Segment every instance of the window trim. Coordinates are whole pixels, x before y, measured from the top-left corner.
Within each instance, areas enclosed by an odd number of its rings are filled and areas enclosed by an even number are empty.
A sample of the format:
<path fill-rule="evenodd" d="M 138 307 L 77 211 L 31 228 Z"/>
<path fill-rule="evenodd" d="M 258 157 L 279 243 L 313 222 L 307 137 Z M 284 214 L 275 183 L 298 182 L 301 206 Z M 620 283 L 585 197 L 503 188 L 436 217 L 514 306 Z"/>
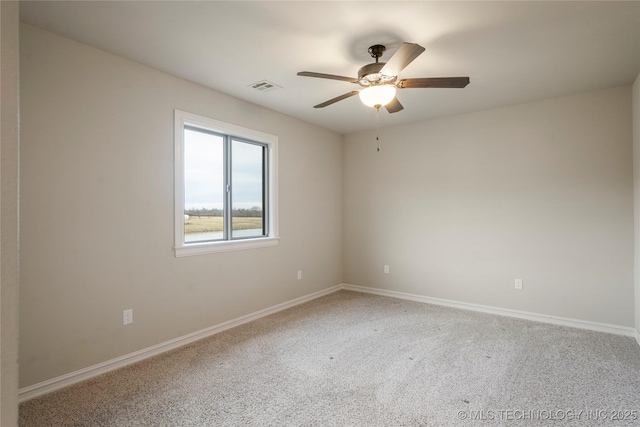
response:
<path fill-rule="evenodd" d="M 174 114 L 174 248 L 176 257 L 221 252 L 243 250 L 274 246 L 279 243 L 278 226 L 277 159 L 278 137 L 267 133 L 223 122 L 175 109 Z M 266 216 L 268 223 L 268 236 L 235 240 L 185 243 L 184 238 L 184 134 L 183 130 L 185 126 L 196 127 L 237 138 L 266 144 L 268 151 L 267 159 L 268 169 L 267 173 L 268 201 Z"/>

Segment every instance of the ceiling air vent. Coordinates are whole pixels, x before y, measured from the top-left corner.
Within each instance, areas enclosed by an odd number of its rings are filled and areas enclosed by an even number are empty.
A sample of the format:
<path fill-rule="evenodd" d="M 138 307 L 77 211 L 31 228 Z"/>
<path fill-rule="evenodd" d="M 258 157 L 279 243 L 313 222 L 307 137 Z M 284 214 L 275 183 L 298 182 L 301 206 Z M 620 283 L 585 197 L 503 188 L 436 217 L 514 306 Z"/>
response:
<path fill-rule="evenodd" d="M 263 80 L 250 85 L 248 86 L 251 87 L 251 88 L 262 92 L 268 92 L 276 90 L 282 88 L 282 87 L 266 80 Z"/>

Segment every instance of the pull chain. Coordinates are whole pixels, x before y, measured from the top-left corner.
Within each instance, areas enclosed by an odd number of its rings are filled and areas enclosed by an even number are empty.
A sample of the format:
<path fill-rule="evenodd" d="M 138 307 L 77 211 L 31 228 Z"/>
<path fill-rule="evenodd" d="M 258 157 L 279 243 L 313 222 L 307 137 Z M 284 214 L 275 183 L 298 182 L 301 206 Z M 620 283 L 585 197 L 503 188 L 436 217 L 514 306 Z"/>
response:
<path fill-rule="evenodd" d="M 379 136 L 379 116 L 380 106 L 376 106 L 376 135 L 377 149 L 378 153 L 380 151 Z"/>

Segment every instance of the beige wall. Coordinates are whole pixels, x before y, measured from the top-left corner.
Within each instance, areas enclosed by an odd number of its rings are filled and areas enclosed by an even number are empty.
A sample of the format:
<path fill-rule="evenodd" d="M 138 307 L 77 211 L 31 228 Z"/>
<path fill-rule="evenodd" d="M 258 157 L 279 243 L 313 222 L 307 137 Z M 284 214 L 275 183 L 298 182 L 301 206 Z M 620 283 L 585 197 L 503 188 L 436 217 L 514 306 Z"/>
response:
<path fill-rule="evenodd" d="M 1 364 L 0 381 L 0 426 L 17 426 L 18 378 L 18 271 L 17 266 L 18 196 L 18 113 L 19 109 L 18 92 L 18 48 L 19 44 L 18 9 L 18 2 L 1 1 L 0 7 L 0 160 L 0 292 L 0 360 Z"/>
<path fill-rule="evenodd" d="M 374 131 L 347 135 L 344 147 L 344 277 L 346 283 L 497 307 L 626 326 L 634 325 L 633 280 L 633 199 L 631 113 L 631 87 L 621 87 L 385 129 L 381 131 L 381 152 L 376 152 Z M 514 278 L 524 279 L 524 290 L 514 290 Z M 390 264 L 390 274 L 383 274 L 383 264 Z"/>
<path fill-rule="evenodd" d="M 634 278 L 635 286 L 635 328 L 640 332 L 640 73 L 634 83 L 632 89 L 633 107 L 632 105 L 633 141 L 634 199 L 634 218 L 635 228 L 634 257 L 635 274 Z"/>
<path fill-rule="evenodd" d="M 124 59 L 23 24 L 21 28 L 21 270 L 20 387 L 24 387 L 178 337 L 221 322 L 336 285 L 342 282 L 341 177 L 341 136 L 337 134 L 205 88 Z M 175 108 L 279 136 L 279 177 L 280 245 L 269 248 L 178 258 L 173 253 L 173 112 Z M 134 324 L 122 327 L 122 310 L 134 309 Z M 296 270 L 303 270 L 303 280 L 296 279 Z"/>

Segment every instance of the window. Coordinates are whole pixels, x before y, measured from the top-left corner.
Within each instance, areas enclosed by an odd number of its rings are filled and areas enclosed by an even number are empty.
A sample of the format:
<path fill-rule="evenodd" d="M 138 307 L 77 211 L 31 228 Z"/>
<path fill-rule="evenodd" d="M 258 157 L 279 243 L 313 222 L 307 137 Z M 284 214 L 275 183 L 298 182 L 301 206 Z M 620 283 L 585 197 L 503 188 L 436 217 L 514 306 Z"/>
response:
<path fill-rule="evenodd" d="M 277 214 L 276 173 L 277 137 L 267 134 L 176 110 L 175 115 L 175 248 L 176 256 L 182 256 L 215 252 L 248 249 L 276 245 L 278 241 L 277 234 Z"/>

